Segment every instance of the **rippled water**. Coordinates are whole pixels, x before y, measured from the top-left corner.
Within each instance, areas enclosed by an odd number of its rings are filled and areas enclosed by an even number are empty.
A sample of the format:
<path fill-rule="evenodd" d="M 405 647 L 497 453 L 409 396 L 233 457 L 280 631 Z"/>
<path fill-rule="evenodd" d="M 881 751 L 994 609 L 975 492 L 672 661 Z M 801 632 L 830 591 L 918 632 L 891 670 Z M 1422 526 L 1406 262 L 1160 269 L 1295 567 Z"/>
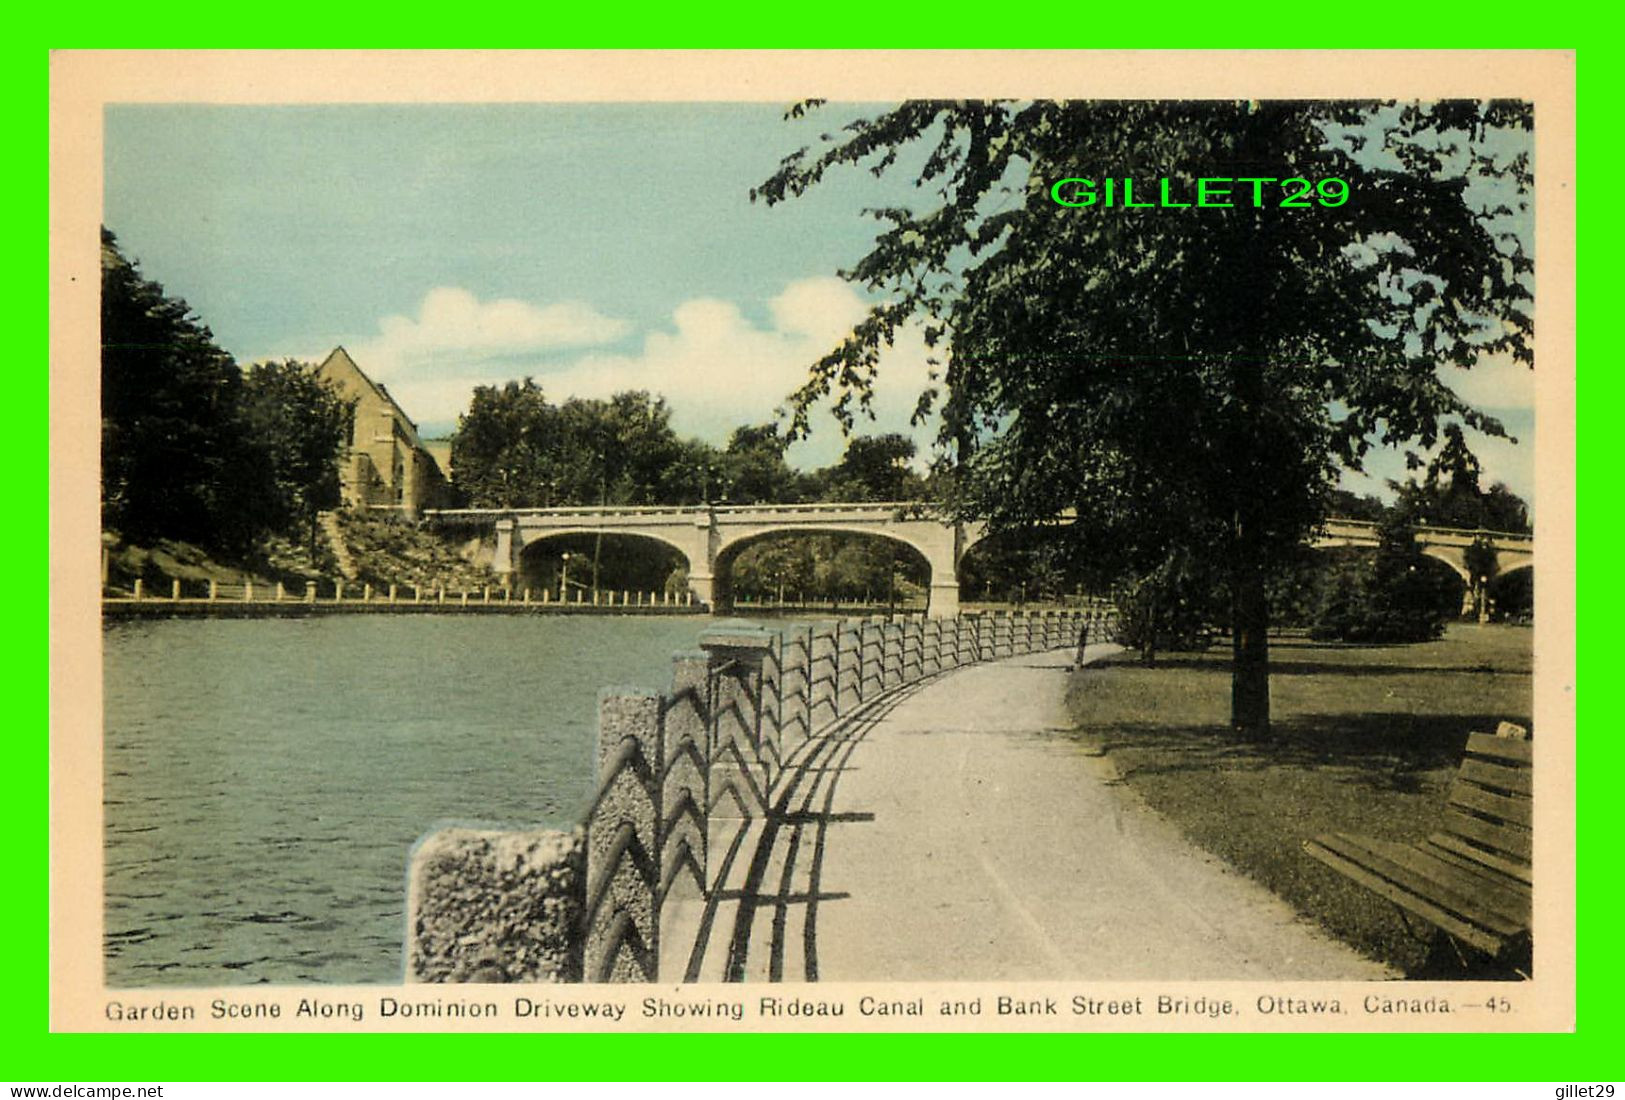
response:
<path fill-rule="evenodd" d="M 573 826 L 593 792 L 594 715 L 599 688 L 613 683 L 663 689 L 669 681 L 671 652 L 692 648 L 705 621 L 697 618 L 359 616 L 291 620 L 143 622 L 112 624 L 104 630 L 105 728 L 106 962 L 108 983 L 114 986 L 395 982 L 401 978 L 406 860 L 411 844 L 431 826 L 450 821 Z"/>

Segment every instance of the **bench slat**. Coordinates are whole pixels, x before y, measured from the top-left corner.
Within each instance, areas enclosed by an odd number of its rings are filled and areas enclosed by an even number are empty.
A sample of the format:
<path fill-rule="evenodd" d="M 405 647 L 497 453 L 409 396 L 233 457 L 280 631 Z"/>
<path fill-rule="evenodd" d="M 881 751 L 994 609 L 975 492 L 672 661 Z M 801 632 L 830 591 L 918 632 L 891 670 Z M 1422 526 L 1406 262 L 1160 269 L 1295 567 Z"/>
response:
<path fill-rule="evenodd" d="M 1505 940 L 1470 924 L 1428 900 L 1408 890 L 1327 846 L 1324 842 L 1343 838 L 1324 837 L 1305 842 L 1305 852 L 1352 880 L 1408 910 L 1416 913 L 1457 939 L 1491 955 L 1499 954 Z"/>
<path fill-rule="evenodd" d="M 1475 847 L 1450 834 L 1437 834 L 1428 838 L 1427 843 L 1439 857 L 1472 871 L 1503 875 L 1522 885 L 1518 888 L 1527 891 L 1532 884 L 1532 870 L 1529 864 L 1511 860 Z"/>
<path fill-rule="evenodd" d="M 1500 737 L 1482 733 L 1471 733 L 1465 750 L 1469 755 L 1484 757 L 1526 767 L 1531 766 L 1533 761 L 1533 742 L 1528 740 Z"/>
<path fill-rule="evenodd" d="M 1440 852 L 1427 845 L 1411 845 L 1370 839 L 1367 844 L 1372 851 L 1427 881 L 1437 883 L 1479 909 L 1473 911 L 1459 910 L 1463 916 L 1476 920 L 1482 915 L 1489 926 L 1491 916 L 1502 920 L 1507 930 L 1514 931 L 1527 927 L 1530 919 L 1531 895 L 1527 888 L 1472 861 L 1447 852 Z M 1440 901 L 1448 907 L 1455 907 L 1442 896 Z"/>
<path fill-rule="evenodd" d="M 1529 797 L 1532 791 L 1532 769 L 1507 766 L 1498 762 L 1468 758 L 1464 761 L 1458 774 L 1460 778 L 1478 786 L 1493 788 Z"/>
<path fill-rule="evenodd" d="M 1517 895 L 1510 885 L 1497 885 L 1429 854 L 1421 848 L 1369 838 L 1339 835 L 1318 838 L 1320 843 L 1416 895 L 1478 927 L 1506 938 L 1528 925 L 1529 899 Z"/>
<path fill-rule="evenodd" d="M 1532 851 L 1532 834 L 1528 831 L 1515 829 L 1510 826 L 1491 823 L 1454 809 L 1446 811 L 1444 822 L 1445 831 L 1475 842 L 1513 859 L 1526 863 L 1530 862 Z"/>
<path fill-rule="evenodd" d="M 1532 827 L 1532 800 L 1526 797 L 1511 797 L 1497 794 L 1458 779 L 1451 786 L 1448 799 L 1448 806 L 1464 809 L 1522 827 L 1526 832 Z"/>

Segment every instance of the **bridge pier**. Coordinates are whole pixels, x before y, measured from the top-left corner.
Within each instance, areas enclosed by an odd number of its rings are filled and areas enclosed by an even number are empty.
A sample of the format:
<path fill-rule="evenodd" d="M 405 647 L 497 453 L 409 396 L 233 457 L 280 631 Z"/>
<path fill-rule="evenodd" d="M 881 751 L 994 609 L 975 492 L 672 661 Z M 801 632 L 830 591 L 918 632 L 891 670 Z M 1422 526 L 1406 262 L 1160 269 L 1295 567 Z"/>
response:
<path fill-rule="evenodd" d="M 506 587 L 515 573 L 516 532 L 518 524 L 516 519 L 510 517 L 498 521 L 496 525 L 496 544 L 493 556 L 493 568 Z"/>
<path fill-rule="evenodd" d="M 689 588 L 693 594 L 694 599 L 714 612 L 718 610 L 715 598 L 715 577 L 709 573 L 690 573 L 688 578 Z"/>
<path fill-rule="evenodd" d="M 939 580 L 937 570 L 933 568 L 932 580 L 929 590 L 927 610 L 927 617 L 931 619 L 952 619 L 958 616 L 960 607 L 958 581 L 950 570 L 945 580 Z"/>

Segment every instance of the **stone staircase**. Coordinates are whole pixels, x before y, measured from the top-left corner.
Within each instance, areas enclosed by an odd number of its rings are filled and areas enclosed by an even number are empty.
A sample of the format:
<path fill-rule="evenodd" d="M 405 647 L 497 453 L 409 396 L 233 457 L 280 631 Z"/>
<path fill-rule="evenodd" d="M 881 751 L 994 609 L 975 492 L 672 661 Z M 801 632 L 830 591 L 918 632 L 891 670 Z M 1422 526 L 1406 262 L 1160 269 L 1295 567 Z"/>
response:
<path fill-rule="evenodd" d="M 358 570 L 348 548 L 336 513 L 332 511 L 324 511 L 319 514 L 318 521 L 320 529 L 323 533 L 332 552 L 342 578 L 346 580 L 355 580 L 358 576 Z"/>

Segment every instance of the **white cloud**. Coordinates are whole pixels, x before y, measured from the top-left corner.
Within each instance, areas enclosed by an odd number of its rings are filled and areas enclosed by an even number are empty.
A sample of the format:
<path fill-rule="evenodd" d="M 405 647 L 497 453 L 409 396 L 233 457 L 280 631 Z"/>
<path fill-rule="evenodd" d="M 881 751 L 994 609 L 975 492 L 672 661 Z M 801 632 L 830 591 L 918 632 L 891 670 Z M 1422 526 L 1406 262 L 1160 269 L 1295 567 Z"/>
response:
<path fill-rule="evenodd" d="M 638 388 L 667 397 L 677 433 L 721 444 L 736 425 L 771 421 L 790 393 L 806 382 L 809 366 L 838 343 L 867 312 L 863 299 L 840 278 L 820 277 L 793 281 L 767 303 L 767 324 L 752 323 L 736 303 L 712 298 L 693 298 L 675 307 L 667 325 L 644 333 L 640 349 L 632 352 L 587 351 L 568 358 L 542 354 L 550 349 L 544 340 L 569 332 L 585 343 L 589 337 L 619 335 L 621 325 L 580 304 L 540 307 L 518 302 L 479 303 L 464 291 L 437 290 L 426 299 L 417 321 L 392 317 L 382 322 L 380 339 L 352 349 L 361 368 L 386 385 L 408 413 L 421 423 L 453 422 L 466 409 L 473 386 L 532 375 L 552 401 L 577 397 L 600 398 Z M 858 425 L 859 432 L 909 431 L 908 418 L 922 389 L 929 384 L 923 338 L 917 326 L 903 329 L 895 347 L 883 355 L 875 398 L 876 423 Z M 813 438 L 793 448 L 790 460 L 806 468 L 836 461 L 846 444 L 834 419 L 815 413 Z M 932 433 L 915 432 L 923 453 Z"/>
<path fill-rule="evenodd" d="M 619 339 L 630 329 L 626 322 L 603 315 L 587 303 L 572 301 L 538 305 L 510 298 L 484 302 L 465 289 L 440 286 L 426 294 L 415 318 L 392 314 L 379 322 L 379 335 L 352 348 L 352 354 L 370 375 L 393 386 L 433 382 L 449 378 L 484 378 L 491 375 L 496 361 L 506 362 L 559 349 L 600 345 Z"/>
<path fill-rule="evenodd" d="M 1493 410 L 1520 409 L 1533 409 L 1535 402 L 1535 371 L 1526 366 L 1513 362 L 1507 354 L 1483 357 L 1472 369 L 1440 365 L 1438 375 L 1458 396 L 1474 407 Z"/>

